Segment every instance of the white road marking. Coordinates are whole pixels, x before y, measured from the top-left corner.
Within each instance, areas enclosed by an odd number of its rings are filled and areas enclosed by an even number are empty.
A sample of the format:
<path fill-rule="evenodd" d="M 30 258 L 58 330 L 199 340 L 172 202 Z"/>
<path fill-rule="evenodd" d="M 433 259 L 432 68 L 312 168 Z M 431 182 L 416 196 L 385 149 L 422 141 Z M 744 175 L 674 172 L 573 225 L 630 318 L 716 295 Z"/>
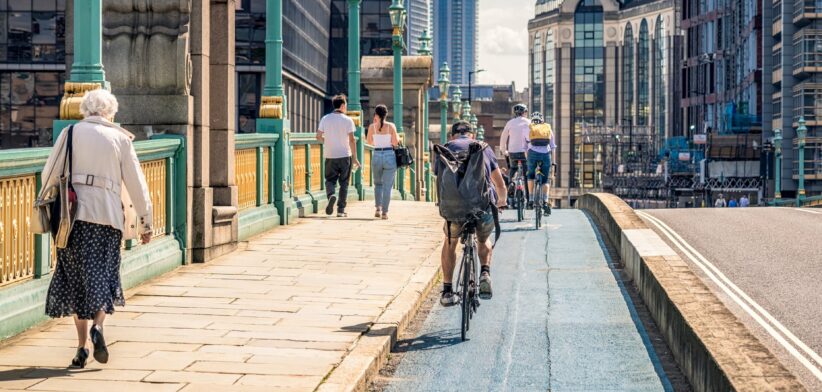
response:
<path fill-rule="evenodd" d="M 502 385 L 503 386 L 502 390 L 508 390 L 507 386 L 510 374 L 511 367 L 513 360 L 513 354 L 514 344 L 517 338 L 517 327 L 518 323 L 521 286 L 521 282 L 525 280 L 525 268 L 524 263 L 527 247 L 526 247 L 528 238 L 532 232 L 528 232 L 523 235 L 522 240 L 520 255 L 517 265 L 519 271 L 519 275 L 515 281 L 514 300 L 514 312 L 513 321 L 509 324 L 514 326 L 510 339 L 508 348 L 506 354 L 506 365 Z"/>
<path fill-rule="evenodd" d="M 822 212 L 809 209 L 805 208 L 794 208 L 794 210 L 807 213 L 816 214 L 822 214 Z"/>
<path fill-rule="evenodd" d="M 659 219 L 641 211 L 636 211 L 639 215 L 647 219 L 663 232 L 672 242 L 718 286 L 735 302 L 759 324 L 783 347 L 818 379 L 822 382 L 822 358 L 756 302 L 730 280 L 717 268 L 683 239 L 672 229 Z M 808 357 L 804 356 L 799 350 L 803 351 Z M 786 337 L 794 344 L 787 342 Z M 756 311 L 752 310 L 752 306 Z"/>

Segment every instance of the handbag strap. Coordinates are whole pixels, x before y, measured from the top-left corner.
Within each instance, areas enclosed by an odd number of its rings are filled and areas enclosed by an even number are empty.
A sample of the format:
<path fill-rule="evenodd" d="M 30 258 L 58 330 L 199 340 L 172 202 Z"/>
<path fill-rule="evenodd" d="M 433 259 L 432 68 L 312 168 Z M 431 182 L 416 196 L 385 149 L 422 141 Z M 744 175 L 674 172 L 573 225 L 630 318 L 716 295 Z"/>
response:
<path fill-rule="evenodd" d="M 68 171 L 66 177 L 71 178 L 71 174 L 73 171 L 73 129 L 74 125 L 71 125 L 68 130 L 67 138 L 66 151 L 66 160 L 64 164 L 64 173 L 67 166 Z"/>

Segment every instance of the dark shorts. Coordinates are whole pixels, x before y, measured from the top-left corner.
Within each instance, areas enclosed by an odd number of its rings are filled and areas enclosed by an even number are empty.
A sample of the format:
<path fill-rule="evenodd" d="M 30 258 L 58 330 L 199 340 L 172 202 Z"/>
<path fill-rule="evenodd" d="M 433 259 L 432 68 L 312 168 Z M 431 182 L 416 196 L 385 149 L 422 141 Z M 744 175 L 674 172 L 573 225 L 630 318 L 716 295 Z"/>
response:
<path fill-rule="evenodd" d="M 494 220 L 491 212 L 487 212 L 480 221 L 476 230 L 477 238 L 478 242 L 485 242 L 493 232 L 495 228 Z M 450 239 L 459 239 L 462 233 L 462 227 L 465 222 L 450 222 Z M 444 222 L 443 231 L 447 237 L 449 234 L 449 222 Z"/>
<path fill-rule="evenodd" d="M 536 169 L 538 165 L 542 175 L 540 183 L 543 184 L 548 184 L 549 180 L 551 164 L 551 153 L 541 153 L 533 151 L 529 151 L 527 160 L 528 162 L 528 171 L 527 176 L 529 180 L 534 180 L 536 176 Z"/>

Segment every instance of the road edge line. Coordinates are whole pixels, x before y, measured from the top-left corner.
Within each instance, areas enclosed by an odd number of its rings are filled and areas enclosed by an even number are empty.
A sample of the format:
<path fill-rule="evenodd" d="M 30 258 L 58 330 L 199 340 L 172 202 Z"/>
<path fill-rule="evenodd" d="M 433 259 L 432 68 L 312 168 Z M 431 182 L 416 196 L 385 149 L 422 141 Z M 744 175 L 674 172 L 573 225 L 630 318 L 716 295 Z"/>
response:
<path fill-rule="evenodd" d="M 338 366 L 332 369 L 315 391 L 320 392 L 352 392 L 365 391 L 388 359 L 391 349 L 419 309 L 439 278 L 441 270 L 440 256 L 443 244 L 439 244 L 425 259 L 400 292 L 390 303 L 368 330 L 363 333 Z"/>
<path fill-rule="evenodd" d="M 724 304 L 674 251 L 624 201 L 612 194 L 589 193 L 577 200 L 577 207 L 589 211 L 604 230 L 606 235 L 621 256 L 625 269 L 651 314 L 682 372 L 688 379 L 695 391 L 738 390 L 774 391 L 778 390 L 803 391 L 807 390 L 790 371 L 747 328 Z"/>

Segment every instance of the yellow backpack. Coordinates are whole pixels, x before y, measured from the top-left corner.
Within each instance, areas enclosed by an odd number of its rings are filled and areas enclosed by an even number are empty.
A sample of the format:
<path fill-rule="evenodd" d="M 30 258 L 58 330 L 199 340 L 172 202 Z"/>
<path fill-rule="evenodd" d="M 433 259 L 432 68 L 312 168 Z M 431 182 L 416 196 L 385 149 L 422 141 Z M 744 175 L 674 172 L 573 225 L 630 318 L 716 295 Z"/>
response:
<path fill-rule="evenodd" d="M 530 130 L 529 135 L 530 143 L 535 146 L 548 146 L 552 137 L 552 130 L 550 124 L 544 123 L 538 124 L 530 124 Z"/>

